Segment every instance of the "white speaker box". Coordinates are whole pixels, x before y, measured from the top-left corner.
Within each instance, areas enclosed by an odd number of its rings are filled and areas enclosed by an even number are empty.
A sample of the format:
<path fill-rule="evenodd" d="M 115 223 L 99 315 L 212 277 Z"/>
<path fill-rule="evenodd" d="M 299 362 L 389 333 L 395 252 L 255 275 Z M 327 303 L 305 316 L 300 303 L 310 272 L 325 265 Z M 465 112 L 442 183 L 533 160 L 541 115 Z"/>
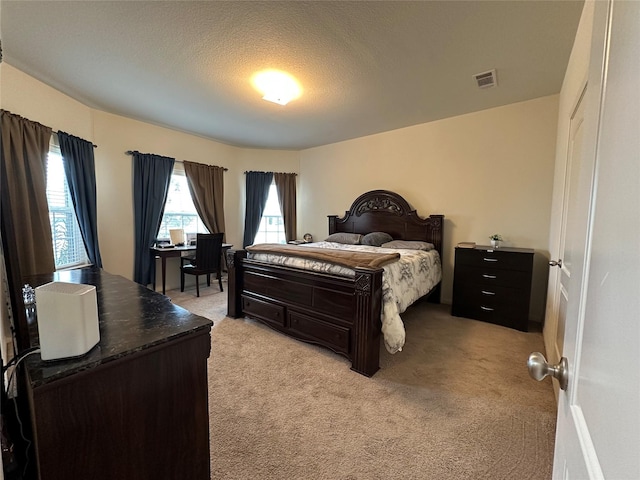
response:
<path fill-rule="evenodd" d="M 54 360 L 81 356 L 93 348 L 100 340 L 96 288 L 90 285 L 59 282 L 52 282 L 35 288 L 37 320 L 42 360 Z"/>

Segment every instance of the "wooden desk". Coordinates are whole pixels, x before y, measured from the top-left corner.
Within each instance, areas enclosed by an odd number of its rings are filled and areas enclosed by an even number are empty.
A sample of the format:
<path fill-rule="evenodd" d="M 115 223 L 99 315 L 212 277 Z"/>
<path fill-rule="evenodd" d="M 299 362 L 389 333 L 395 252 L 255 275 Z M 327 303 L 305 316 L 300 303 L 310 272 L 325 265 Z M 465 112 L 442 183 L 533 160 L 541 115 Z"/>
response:
<path fill-rule="evenodd" d="M 29 478 L 44 480 L 90 479 L 95 480 L 130 479 L 155 479 L 208 480 L 210 476 L 207 358 L 210 352 L 210 330 L 213 322 L 175 305 L 166 297 L 124 278 L 92 267 L 27 278 L 34 287 L 53 280 L 96 285 L 100 335 L 99 344 L 82 357 L 44 363 L 36 353 L 25 360 L 28 397 L 33 428 L 38 472 Z M 36 318 L 30 336 L 33 344 L 38 345 Z"/>
<path fill-rule="evenodd" d="M 178 246 L 167 248 L 161 248 L 153 247 L 150 249 L 153 261 L 158 256 L 161 260 L 162 284 L 162 293 L 164 296 L 166 289 L 166 259 L 173 257 L 181 257 L 184 252 L 196 252 L 196 245 L 190 245 L 188 246 Z M 222 256 L 225 257 L 225 252 L 234 245 L 224 243 L 222 246 Z M 153 289 L 155 292 L 156 285 L 154 276 Z"/>

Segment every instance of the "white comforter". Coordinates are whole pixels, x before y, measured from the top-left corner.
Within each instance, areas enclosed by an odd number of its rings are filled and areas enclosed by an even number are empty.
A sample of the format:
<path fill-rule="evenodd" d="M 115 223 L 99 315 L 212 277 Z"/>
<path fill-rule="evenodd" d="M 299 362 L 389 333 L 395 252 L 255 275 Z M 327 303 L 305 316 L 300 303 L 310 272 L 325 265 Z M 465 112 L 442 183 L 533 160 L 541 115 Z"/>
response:
<path fill-rule="evenodd" d="M 350 245 L 328 242 L 318 242 L 304 245 L 323 248 L 377 252 L 383 253 L 396 252 L 400 253 L 400 259 L 384 266 L 382 289 L 383 299 L 383 306 L 381 316 L 383 337 L 386 349 L 392 354 L 402 350 L 405 342 L 405 331 L 403 322 L 400 316 L 410 305 L 429 291 L 440 281 L 442 273 L 440 256 L 436 250 L 425 251 L 421 250 L 393 249 L 360 245 Z M 249 253 L 249 258 L 270 263 L 274 263 L 313 271 L 322 272 L 349 277 L 354 277 L 355 273 L 352 269 L 338 265 L 302 258 L 261 253 Z"/>

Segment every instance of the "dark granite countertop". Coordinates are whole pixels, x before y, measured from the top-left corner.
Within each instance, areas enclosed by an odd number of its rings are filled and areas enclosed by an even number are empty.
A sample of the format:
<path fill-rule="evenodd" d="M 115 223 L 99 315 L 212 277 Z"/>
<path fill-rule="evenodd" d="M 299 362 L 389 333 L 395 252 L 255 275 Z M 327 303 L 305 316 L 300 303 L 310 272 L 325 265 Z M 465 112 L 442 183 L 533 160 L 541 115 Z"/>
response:
<path fill-rule="evenodd" d="M 33 354 L 24 360 L 31 386 L 34 388 L 157 345 L 171 341 L 183 336 L 210 330 L 213 324 L 211 320 L 194 314 L 172 303 L 169 298 L 124 278 L 93 267 L 56 272 L 52 274 L 32 276 L 24 280 L 34 288 L 52 281 L 87 284 L 96 286 L 98 305 L 100 340 L 96 346 L 84 355 L 74 359 L 51 361 L 42 361 L 39 354 Z M 36 316 L 29 314 L 31 345 L 38 345 Z"/>

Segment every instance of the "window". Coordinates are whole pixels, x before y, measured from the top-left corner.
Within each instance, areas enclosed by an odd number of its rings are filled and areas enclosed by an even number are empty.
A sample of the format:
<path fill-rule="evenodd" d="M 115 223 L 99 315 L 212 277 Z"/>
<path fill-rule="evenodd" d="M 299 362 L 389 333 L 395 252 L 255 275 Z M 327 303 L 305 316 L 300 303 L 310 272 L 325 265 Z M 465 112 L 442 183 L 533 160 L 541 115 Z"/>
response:
<path fill-rule="evenodd" d="M 58 145 L 54 143 L 53 136 L 47 159 L 47 182 L 46 191 L 52 235 L 55 266 L 57 270 L 67 268 L 90 264 L 73 205 L 64 169 L 63 159 Z"/>
<path fill-rule="evenodd" d="M 163 216 L 157 239 L 170 239 L 169 229 L 184 229 L 186 239 L 195 239 L 196 233 L 209 233 L 198 214 L 192 200 L 184 170 L 182 164 L 175 164 L 172 173 Z"/>
<path fill-rule="evenodd" d="M 267 201 L 258 231 L 253 243 L 286 243 L 286 238 L 284 228 L 284 223 L 278 198 L 276 186 L 273 182 L 270 187 Z"/>

